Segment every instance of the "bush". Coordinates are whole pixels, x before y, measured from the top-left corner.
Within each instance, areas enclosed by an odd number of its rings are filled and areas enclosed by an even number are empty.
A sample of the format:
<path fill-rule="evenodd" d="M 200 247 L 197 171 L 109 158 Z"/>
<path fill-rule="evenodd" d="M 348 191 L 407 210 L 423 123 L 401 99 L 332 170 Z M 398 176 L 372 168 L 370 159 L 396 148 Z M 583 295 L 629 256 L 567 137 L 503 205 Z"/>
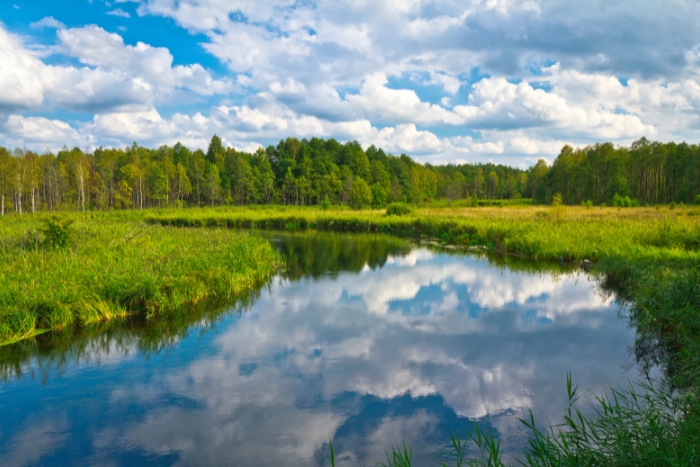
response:
<path fill-rule="evenodd" d="M 395 215 L 398 216 L 409 215 L 413 213 L 413 208 L 406 203 L 402 202 L 392 203 L 387 207 L 385 216 Z"/>
<path fill-rule="evenodd" d="M 700 205 L 700 194 L 696 195 L 696 196 L 694 200 L 694 204 L 696 205 Z"/>
<path fill-rule="evenodd" d="M 52 216 L 43 220 L 43 226 L 39 229 L 43 236 L 42 244 L 49 247 L 56 248 L 66 247 L 70 241 L 71 235 L 70 225 L 74 222 L 71 220 L 62 220 L 57 216 Z"/>
<path fill-rule="evenodd" d="M 589 200 L 585 201 L 583 201 L 582 204 L 585 208 L 589 209 L 593 207 L 593 201 Z"/>
<path fill-rule="evenodd" d="M 640 202 L 636 199 L 632 199 L 628 196 L 623 197 L 616 193 L 613 197 L 611 201 L 612 206 L 617 207 L 636 207 L 640 206 Z"/>

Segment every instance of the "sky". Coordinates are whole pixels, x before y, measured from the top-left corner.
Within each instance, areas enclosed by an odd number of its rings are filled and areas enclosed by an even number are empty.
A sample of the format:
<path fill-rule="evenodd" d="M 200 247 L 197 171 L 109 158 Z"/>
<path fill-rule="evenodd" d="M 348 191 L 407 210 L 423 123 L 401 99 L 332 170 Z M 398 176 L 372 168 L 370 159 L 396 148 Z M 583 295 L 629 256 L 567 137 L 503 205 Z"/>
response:
<path fill-rule="evenodd" d="M 421 162 L 439 163 L 492 162 L 525 167 L 542 158 L 552 161 L 565 143 L 578 147 L 605 141 L 625 146 L 643 136 L 653 140 L 698 143 L 700 133 L 700 1 L 447 0 L 297 1 L 277 0 L 0 0 L 0 145 L 43 151 L 71 147 L 122 147 L 135 142 L 150 147 L 181 142 L 189 147 L 205 149 L 212 135 L 217 133 L 227 145 L 249 152 L 290 136 L 335 138 L 342 142 L 356 140 L 365 148 L 373 144 L 392 154 L 406 153 Z"/>

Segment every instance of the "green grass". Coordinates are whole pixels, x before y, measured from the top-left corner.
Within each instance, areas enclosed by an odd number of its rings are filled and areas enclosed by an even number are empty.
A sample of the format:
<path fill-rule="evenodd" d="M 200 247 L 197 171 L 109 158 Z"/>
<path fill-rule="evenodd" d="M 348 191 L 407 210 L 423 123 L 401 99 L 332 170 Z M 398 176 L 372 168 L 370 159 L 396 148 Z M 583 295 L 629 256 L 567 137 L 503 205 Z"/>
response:
<path fill-rule="evenodd" d="M 90 216 L 70 215 L 72 238 L 65 247 L 55 247 L 42 240 L 42 216 L 19 216 L 3 218 L 0 227 L 0 343 L 11 343 L 46 331 L 63 329 L 75 325 L 85 325 L 133 315 L 153 316 L 187 309 L 207 301 L 236 299 L 256 289 L 273 275 L 280 263 L 280 257 L 267 241 L 261 238 L 221 229 L 177 229 L 155 225 L 144 225 L 135 215 L 113 214 Z"/>
<path fill-rule="evenodd" d="M 567 207 L 557 215 L 552 207 L 514 207 L 500 208 L 417 209 L 413 214 L 401 216 L 384 216 L 384 210 L 351 211 L 277 207 L 265 209 L 227 208 L 153 212 L 145 217 L 148 223 L 174 226 L 248 228 L 291 230 L 303 230 L 310 229 L 351 232 L 379 232 L 402 236 L 435 238 L 446 243 L 466 246 L 473 245 L 485 245 L 496 251 L 530 258 L 572 262 L 588 259 L 618 258 L 662 260 L 693 262 L 700 260 L 700 217 L 691 215 L 691 210 L 657 211 L 652 208 L 635 208 L 631 209 Z"/>

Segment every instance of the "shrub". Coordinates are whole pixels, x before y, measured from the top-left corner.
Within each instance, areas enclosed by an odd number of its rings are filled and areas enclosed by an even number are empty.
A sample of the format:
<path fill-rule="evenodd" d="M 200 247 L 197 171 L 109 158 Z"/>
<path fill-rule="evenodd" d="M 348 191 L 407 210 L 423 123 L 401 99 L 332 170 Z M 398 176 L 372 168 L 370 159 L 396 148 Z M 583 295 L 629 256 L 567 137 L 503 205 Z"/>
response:
<path fill-rule="evenodd" d="M 640 202 L 636 199 L 632 199 L 628 196 L 623 197 L 616 193 L 613 197 L 611 201 L 612 206 L 617 207 L 636 207 L 640 206 Z"/>
<path fill-rule="evenodd" d="M 43 226 L 39 229 L 43 236 L 42 244 L 54 248 L 59 248 L 67 246 L 70 241 L 71 235 L 70 225 L 74 222 L 71 220 L 62 220 L 57 216 L 52 216 L 43 220 Z"/>
<path fill-rule="evenodd" d="M 593 201 L 589 200 L 585 201 L 583 201 L 582 204 L 585 208 L 589 209 L 593 207 Z"/>
<path fill-rule="evenodd" d="M 696 205 L 700 205 L 700 194 L 698 194 L 694 199 L 694 204 Z"/>
<path fill-rule="evenodd" d="M 413 213 L 413 208 L 406 203 L 402 202 L 398 202 L 396 203 L 392 203 L 387 207 L 385 216 L 395 215 L 398 216 L 409 215 Z"/>

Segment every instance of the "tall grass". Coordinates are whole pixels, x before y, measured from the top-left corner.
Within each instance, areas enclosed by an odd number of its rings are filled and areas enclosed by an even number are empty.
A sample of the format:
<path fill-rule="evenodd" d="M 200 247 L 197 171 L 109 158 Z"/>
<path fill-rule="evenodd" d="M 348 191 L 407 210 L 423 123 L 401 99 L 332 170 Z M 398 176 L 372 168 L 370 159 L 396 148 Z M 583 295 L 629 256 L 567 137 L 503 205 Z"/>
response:
<path fill-rule="evenodd" d="M 39 233 L 42 217 L 16 217 L 4 219 L 0 228 L 0 343 L 9 343 L 50 330 L 62 329 L 77 324 L 83 325 L 138 314 L 148 317 L 185 309 L 207 300 L 236 298 L 250 292 L 271 277 L 280 263 L 280 257 L 267 241 L 261 238 L 220 229 L 202 230 L 176 229 L 154 225 L 148 225 L 120 216 L 101 215 L 96 218 L 73 215 L 73 234 L 70 243 L 62 248 L 46 244 Z"/>
<path fill-rule="evenodd" d="M 630 209 L 569 207 L 557 218 L 552 208 L 525 206 L 504 208 L 420 209 L 409 215 L 399 216 L 384 216 L 384 211 L 321 210 L 314 208 L 288 208 L 280 207 L 267 209 L 225 208 L 154 212 L 146 216 L 146 221 L 155 224 L 177 226 L 247 228 L 298 230 L 309 229 L 358 232 L 379 232 L 402 236 L 435 238 L 448 243 L 466 246 L 485 245 L 496 251 L 537 259 L 575 262 L 585 259 L 596 260 L 612 257 L 621 257 L 637 259 L 668 259 L 692 261 L 700 260 L 700 217 L 688 215 L 690 210 L 658 211 L 652 208 L 636 208 Z"/>

